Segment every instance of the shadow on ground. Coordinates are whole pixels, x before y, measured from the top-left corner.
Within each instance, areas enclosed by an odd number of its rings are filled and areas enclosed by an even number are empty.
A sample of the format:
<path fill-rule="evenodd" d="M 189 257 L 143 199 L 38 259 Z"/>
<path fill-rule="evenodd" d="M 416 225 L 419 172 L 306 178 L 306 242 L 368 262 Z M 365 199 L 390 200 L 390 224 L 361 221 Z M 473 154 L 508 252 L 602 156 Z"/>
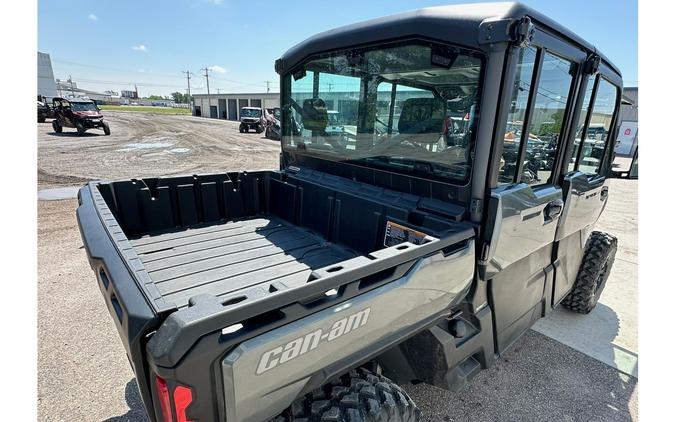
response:
<path fill-rule="evenodd" d="M 540 320 L 533 326 L 534 330 L 621 371 L 626 374 L 638 378 L 638 355 L 634 352 L 615 344 L 621 327 L 621 322 L 616 312 L 611 307 L 599 302 L 596 307 L 590 314 L 584 315 L 569 311 L 559 306 L 553 313 L 546 318 Z"/>
<path fill-rule="evenodd" d="M 575 350 L 530 329 L 491 369 L 482 372 L 463 390 L 458 393 L 453 393 L 424 384 L 408 385 L 404 387 L 425 414 L 428 421 L 541 421 L 553 420 L 568 421 L 629 421 L 637 419 L 637 380 Z"/>
<path fill-rule="evenodd" d="M 149 421 L 146 415 L 145 409 L 143 405 L 136 381 L 135 379 L 131 379 L 126 385 L 125 390 L 125 400 L 129 410 L 125 414 L 106 419 L 104 422 L 114 422 Z"/>
<path fill-rule="evenodd" d="M 637 379 L 623 374 L 608 366 L 573 349 L 534 331 L 530 330 L 490 369 L 482 372 L 462 391 L 454 393 L 424 384 L 403 386 L 423 412 L 428 422 L 473 421 L 493 421 L 508 422 L 557 420 L 562 421 L 603 421 L 612 422 L 637 420 Z M 148 421 L 138 390 L 136 380 L 132 379 L 126 384 L 125 398 L 129 411 L 123 415 L 110 418 L 104 422 Z"/>

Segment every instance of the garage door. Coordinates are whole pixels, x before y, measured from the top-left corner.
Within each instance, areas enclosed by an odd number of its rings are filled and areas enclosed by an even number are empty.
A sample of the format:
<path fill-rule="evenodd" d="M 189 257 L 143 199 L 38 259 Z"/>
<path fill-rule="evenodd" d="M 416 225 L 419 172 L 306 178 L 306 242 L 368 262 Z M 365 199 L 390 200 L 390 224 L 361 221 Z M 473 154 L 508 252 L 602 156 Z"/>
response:
<path fill-rule="evenodd" d="M 238 120 L 238 115 L 237 100 L 235 99 L 228 99 L 228 116 L 229 120 Z"/>
<path fill-rule="evenodd" d="M 251 106 L 254 107 L 262 107 L 262 100 L 260 99 L 251 99 Z"/>

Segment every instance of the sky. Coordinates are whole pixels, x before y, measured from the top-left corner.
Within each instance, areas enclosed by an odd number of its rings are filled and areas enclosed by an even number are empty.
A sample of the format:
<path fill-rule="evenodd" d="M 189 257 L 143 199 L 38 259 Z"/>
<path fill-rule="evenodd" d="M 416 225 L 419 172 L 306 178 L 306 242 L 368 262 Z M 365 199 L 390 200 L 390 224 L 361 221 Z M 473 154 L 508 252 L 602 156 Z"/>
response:
<path fill-rule="evenodd" d="M 274 61 L 291 47 L 316 33 L 347 24 L 400 12 L 429 6 L 471 2 L 465 1 L 341 0 L 337 2 L 327 2 L 296 0 L 283 2 L 250 0 L 241 1 L 229 0 L 105 0 L 93 2 L 89 0 L 38 0 L 38 50 L 50 54 L 55 78 L 66 80 L 70 74 L 79 87 L 96 91 L 133 89 L 136 84 L 141 95 L 168 95 L 174 91 L 187 92 L 186 70 L 192 72 L 191 93 L 206 93 L 206 80 L 203 68 L 209 68 L 209 83 L 211 92 L 265 92 L 269 86 L 270 92 L 279 92 L 279 77 L 274 71 Z M 531 0 L 524 2 L 569 28 L 598 48 L 622 71 L 625 86 L 637 86 L 637 0 Z"/>

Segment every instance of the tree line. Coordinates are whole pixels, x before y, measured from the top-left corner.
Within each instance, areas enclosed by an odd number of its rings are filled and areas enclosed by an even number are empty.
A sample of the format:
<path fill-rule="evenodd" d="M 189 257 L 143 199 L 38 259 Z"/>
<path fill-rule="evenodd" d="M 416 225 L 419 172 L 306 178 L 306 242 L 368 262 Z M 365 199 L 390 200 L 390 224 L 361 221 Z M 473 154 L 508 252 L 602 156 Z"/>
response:
<path fill-rule="evenodd" d="M 173 92 L 169 96 L 153 95 L 149 95 L 147 98 L 151 100 L 172 100 L 176 103 L 180 103 L 184 104 L 192 102 L 193 98 L 191 95 L 180 93 L 182 92 Z"/>

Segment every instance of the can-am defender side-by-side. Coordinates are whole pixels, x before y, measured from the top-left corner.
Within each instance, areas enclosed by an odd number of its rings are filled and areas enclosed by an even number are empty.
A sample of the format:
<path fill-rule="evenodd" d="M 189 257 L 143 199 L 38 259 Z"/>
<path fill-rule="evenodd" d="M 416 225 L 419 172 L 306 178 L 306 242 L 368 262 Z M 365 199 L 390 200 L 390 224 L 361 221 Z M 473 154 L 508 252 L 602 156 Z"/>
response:
<path fill-rule="evenodd" d="M 52 122 L 52 127 L 56 133 L 61 133 L 64 127 L 76 129 L 79 136 L 83 135 L 87 130 L 97 128 L 102 129 L 105 135 L 110 135 L 110 128 L 107 122 L 103 119 L 103 115 L 95 102 L 89 99 L 77 98 L 66 98 L 54 97 L 52 101 L 52 110 L 54 119 Z"/>
<path fill-rule="evenodd" d="M 293 47 L 274 63 L 281 82 L 281 156 L 278 170 L 146 178 L 90 183 L 80 190 L 77 215 L 86 251 L 135 373 L 143 403 L 153 421 L 418 421 L 421 413 L 399 384 L 419 381 L 456 391 L 500 357 L 533 323 L 559 305 L 584 314 L 593 310 L 609 276 L 617 244 L 613 236 L 592 230 L 608 199 L 606 180 L 613 154 L 622 81 L 619 70 L 591 44 L 547 17 L 518 3 L 434 7 L 364 22 L 321 33 Z"/>
<path fill-rule="evenodd" d="M 258 107 L 243 107 L 240 111 L 240 119 L 239 132 L 244 134 L 244 132 L 248 133 L 249 129 L 253 129 L 257 133 L 262 133 L 264 129 L 263 116 L 262 108 Z"/>

